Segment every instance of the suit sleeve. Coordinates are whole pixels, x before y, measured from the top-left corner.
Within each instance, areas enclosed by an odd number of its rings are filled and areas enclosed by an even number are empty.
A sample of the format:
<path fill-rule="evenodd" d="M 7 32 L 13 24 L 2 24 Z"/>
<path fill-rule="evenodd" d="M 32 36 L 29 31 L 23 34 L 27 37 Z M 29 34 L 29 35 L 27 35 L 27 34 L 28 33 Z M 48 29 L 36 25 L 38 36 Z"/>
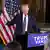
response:
<path fill-rule="evenodd" d="M 7 22 L 6 25 L 8 25 L 8 26 L 16 24 L 16 19 L 17 21 L 16 17 L 18 16 L 15 16 L 13 20 Z"/>
<path fill-rule="evenodd" d="M 40 33 L 40 29 L 36 26 L 36 20 L 33 16 L 32 19 L 32 28 L 33 28 L 35 32 Z"/>

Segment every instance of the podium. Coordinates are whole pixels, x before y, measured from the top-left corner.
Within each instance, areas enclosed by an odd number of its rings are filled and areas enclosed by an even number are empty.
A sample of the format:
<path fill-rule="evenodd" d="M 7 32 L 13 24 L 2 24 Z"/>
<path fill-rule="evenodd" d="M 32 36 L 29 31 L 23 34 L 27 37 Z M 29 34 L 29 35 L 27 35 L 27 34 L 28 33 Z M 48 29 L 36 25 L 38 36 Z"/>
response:
<path fill-rule="evenodd" d="M 34 47 L 43 46 L 46 42 L 47 40 L 48 42 L 48 36 L 47 38 L 48 34 L 50 34 L 50 33 L 46 33 L 45 31 L 45 33 L 35 34 L 35 33 L 28 35 L 28 43 L 27 41 L 28 45 L 27 47 L 29 47 L 27 48 Z"/>

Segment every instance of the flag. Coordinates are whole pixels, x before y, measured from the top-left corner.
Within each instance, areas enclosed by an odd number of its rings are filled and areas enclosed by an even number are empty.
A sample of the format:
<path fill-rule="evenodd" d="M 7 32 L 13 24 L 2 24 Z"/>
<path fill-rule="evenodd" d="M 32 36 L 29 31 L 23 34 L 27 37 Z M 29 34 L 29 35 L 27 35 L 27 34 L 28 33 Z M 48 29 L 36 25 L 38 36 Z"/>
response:
<path fill-rule="evenodd" d="M 12 41 L 13 41 L 14 33 L 16 26 L 16 24 L 15 24 L 12 26 L 10 26 L 6 25 L 7 22 L 12 20 L 16 14 L 20 13 L 20 8 L 19 10 L 20 5 L 18 4 L 17 0 L 5 0 L 5 7 L 3 9 L 2 13 L 0 17 L 0 28 L 1 32 L 0 35 L 2 39 L 3 40 L 5 45 Z M 18 1 L 19 1 L 20 0 L 18 0 Z"/>
<path fill-rule="evenodd" d="M 0 29 L 2 33 L 1 35 L 4 36 L 4 37 L 6 44 L 13 40 L 13 33 L 15 33 L 11 31 L 14 31 L 14 26 L 8 26 L 4 24 L 6 23 L 9 19 L 10 21 L 9 16 L 8 17 L 6 11 L 5 11 L 1 14 L 0 21 Z"/>

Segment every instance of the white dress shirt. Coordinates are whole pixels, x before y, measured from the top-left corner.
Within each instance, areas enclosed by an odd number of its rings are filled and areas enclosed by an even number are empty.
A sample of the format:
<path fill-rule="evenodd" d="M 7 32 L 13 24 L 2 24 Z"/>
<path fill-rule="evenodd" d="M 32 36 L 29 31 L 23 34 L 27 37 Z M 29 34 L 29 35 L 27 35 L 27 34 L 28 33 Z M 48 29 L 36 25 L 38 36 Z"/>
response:
<path fill-rule="evenodd" d="M 28 29 L 28 15 L 24 16 L 26 15 L 23 14 L 23 21 L 24 23 L 24 19 L 26 16 L 26 24 L 25 31 L 29 30 Z"/>

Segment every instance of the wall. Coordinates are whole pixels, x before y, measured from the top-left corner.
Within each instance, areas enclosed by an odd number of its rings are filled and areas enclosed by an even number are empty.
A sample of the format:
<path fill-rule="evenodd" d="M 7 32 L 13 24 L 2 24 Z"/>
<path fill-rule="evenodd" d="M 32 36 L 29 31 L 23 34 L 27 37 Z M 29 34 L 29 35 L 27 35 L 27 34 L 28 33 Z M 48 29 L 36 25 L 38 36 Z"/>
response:
<path fill-rule="evenodd" d="M 39 10 L 40 8 L 40 0 L 36 0 L 36 3 L 38 7 Z"/>
<path fill-rule="evenodd" d="M 38 10 L 38 12 L 37 21 L 40 22 L 45 22 L 45 18 L 46 8 L 46 0 L 36 0 L 36 3 L 38 7 L 39 12 Z"/>

